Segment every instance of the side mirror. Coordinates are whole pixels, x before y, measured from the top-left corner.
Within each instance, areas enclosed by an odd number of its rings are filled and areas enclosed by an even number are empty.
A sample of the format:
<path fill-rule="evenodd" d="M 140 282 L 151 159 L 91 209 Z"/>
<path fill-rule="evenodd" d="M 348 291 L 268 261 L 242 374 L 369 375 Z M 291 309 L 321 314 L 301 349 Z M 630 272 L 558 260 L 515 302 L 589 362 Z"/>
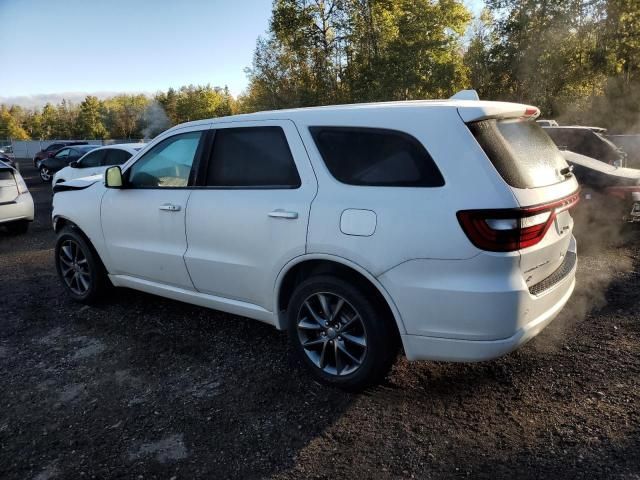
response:
<path fill-rule="evenodd" d="M 108 188 L 122 188 L 123 184 L 123 180 L 121 168 L 118 166 L 114 166 L 107 169 L 105 173 L 105 186 Z"/>
<path fill-rule="evenodd" d="M 70 162 L 69 166 L 72 168 L 78 168 L 78 161 L 74 161 Z"/>

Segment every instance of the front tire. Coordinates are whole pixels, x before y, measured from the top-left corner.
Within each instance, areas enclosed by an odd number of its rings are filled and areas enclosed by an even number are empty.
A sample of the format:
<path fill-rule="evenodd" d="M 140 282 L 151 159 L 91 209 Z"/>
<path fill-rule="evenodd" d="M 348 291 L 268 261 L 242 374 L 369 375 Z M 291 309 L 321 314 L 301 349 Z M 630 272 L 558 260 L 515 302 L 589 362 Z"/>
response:
<path fill-rule="evenodd" d="M 397 332 L 393 318 L 389 318 L 388 310 L 362 289 L 337 277 L 326 275 L 318 275 L 305 280 L 294 291 L 288 307 L 289 338 L 297 355 L 316 377 L 323 382 L 346 390 L 355 391 L 361 390 L 382 380 L 392 365 L 398 350 Z"/>
<path fill-rule="evenodd" d="M 50 170 L 46 167 L 42 165 L 39 169 L 40 177 L 43 182 L 48 183 L 51 181 L 53 175 Z"/>
<path fill-rule="evenodd" d="M 66 227 L 59 235 L 55 247 L 55 257 L 56 269 L 64 287 L 73 300 L 85 304 L 95 303 L 104 293 L 108 286 L 107 274 L 96 252 L 87 241 L 76 229 Z"/>

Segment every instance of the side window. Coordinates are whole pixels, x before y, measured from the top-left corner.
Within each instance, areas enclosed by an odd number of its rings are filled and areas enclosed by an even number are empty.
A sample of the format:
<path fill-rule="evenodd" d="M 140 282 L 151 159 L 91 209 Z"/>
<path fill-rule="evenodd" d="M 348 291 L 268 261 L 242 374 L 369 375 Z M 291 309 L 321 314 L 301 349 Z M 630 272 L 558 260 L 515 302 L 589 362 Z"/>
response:
<path fill-rule="evenodd" d="M 47 152 L 52 152 L 57 150 L 63 147 L 65 145 L 59 144 L 52 144 L 45 148 L 46 153 Z"/>
<path fill-rule="evenodd" d="M 65 158 L 69 157 L 70 153 L 70 149 L 67 148 L 60 151 L 55 155 L 55 158 Z"/>
<path fill-rule="evenodd" d="M 96 150 L 98 151 L 91 152 L 85 155 L 80 161 L 79 166 L 82 168 L 89 168 L 101 166 L 100 165 L 103 157 L 105 156 L 106 150 Z"/>
<path fill-rule="evenodd" d="M 129 175 L 129 186 L 136 188 L 175 187 L 184 187 L 188 185 L 191 169 L 202 134 L 202 132 L 190 132 L 175 135 L 162 141 L 132 165 L 128 171 Z"/>
<path fill-rule="evenodd" d="M 106 155 L 103 159 L 102 165 L 107 166 L 121 165 L 125 163 L 132 155 L 128 152 L 124 150 L 116 149 L 115 148 L 107 151 Z"/>
<path fill-rule="evenodd" d="M 210 186 L 231 187 L 260 187 L 283 188 L 297 188 L 302 184 L 283 130 L 279 127 L 270 126 L 268 127 L 252 127 L 219 129 L 215 131 L 214 143 L 207 170 L 206 185 Z"/>
<path fill-rule="evenodd" d="M 444 185 L 443 177 L 429 154 L 418 140 L 407 134 L 399 131 L 369 128 L 333 127 L 311 127 L 310 131 L 329 171 L 337 180 L 345 184 L 365 186 L 424 187 L 439 187 Z"/>

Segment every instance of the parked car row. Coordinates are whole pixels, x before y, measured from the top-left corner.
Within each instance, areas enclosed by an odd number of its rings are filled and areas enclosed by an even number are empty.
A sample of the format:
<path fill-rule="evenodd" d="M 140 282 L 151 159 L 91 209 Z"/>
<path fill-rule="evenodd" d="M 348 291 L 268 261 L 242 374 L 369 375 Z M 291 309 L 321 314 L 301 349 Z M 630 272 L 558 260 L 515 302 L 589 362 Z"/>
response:
<path fill-rule="evenodd" d="M 119 165 L 123 164 L 134 154 L 144 146 L 144 144 L 118 144 L 101 147 L 97 145 L 89 145 L 85 144 L 64 147 L 56 152 L 50 157 L 39 161 L 39 173 L 42 181 L 56 183 L 61 182 L 88 175 L 101 174 L 108 166 Z"/>
<path fill-rule="evenodd" d="M 82 145 L 86 145 L 89 143 L 85 141 L 59 141 L 49 145 L 45 148 L 36 153 L 33 160 L 34 168 L 39 169 L 42 160 L 52 157 L 61 149 L 68 146 Z"/>

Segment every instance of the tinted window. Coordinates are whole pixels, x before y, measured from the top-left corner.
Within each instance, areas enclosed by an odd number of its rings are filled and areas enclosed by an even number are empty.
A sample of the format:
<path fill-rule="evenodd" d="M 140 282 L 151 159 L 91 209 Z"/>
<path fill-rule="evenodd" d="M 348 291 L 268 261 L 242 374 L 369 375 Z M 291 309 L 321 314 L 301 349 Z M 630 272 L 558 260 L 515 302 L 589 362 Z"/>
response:
<path fill-rule="evenodd" d="M 70 156 L 70 149 L 66 148 L 58 152 L 55 156 L 55 158 L 66 158 Z"/>
<path fill-rule="evenodd" d="M 99 151 L 92 152 L 84 156 L 81 160 L 79 166 L 82 168 L 88 168 L 97 167 L 101 165 L 102 160 L 105 156 L 106 150 L 97 150 Z"/>
<path fill-rule="evenodd" d="M 397 131 L 365 128 L 321 127 L 312 127 L 310 131 L 329 171 L 340 182 L 353 185 L 414 187 L 436 187 L 444 185 L 444 179 L 431 157 L 419 141 L 407 134 Z"/>
<path fill-rule="evenodd" d="M 559 172 L 568 167 L 565 159 L 552 140 L 539 125 L 532 121 L 516 119 L 508 120 L 498 120 L 493 119 L 477 122 L 469 125 L 470 129 L 494 166 L 505 181 L 514 188 L 534 188 L 556 184 L 568 179 Z"/>
<path fill-rule="evenodd" d="M 248 127 L 244 128 L 233 128 L 216 130 L 213 148 L 207 171 L 207 185 L 216 186 L 251 187 L 259 186 L 266 187 L 284 188 L 299 187 L 301 183 L 293 158 L 283 131 L 280 127 Z"/>
<path fill-rule="evenodd" d="M 110 149 L 107 154 L 103 161 L 103 165 L 107 166 L 120 165 L 124 164 L 132 155 L 128 152 L 124 150 L 116 149 Z"/>
<path fill-rule="evenodd" d="M 129 171 L 129 184 L 133 187 L 183 187 L 188 185 L 192 165 L 201 137 L 201 132 L 191 132 L 173 136 L 162 141 L 132 165 Z"/>

